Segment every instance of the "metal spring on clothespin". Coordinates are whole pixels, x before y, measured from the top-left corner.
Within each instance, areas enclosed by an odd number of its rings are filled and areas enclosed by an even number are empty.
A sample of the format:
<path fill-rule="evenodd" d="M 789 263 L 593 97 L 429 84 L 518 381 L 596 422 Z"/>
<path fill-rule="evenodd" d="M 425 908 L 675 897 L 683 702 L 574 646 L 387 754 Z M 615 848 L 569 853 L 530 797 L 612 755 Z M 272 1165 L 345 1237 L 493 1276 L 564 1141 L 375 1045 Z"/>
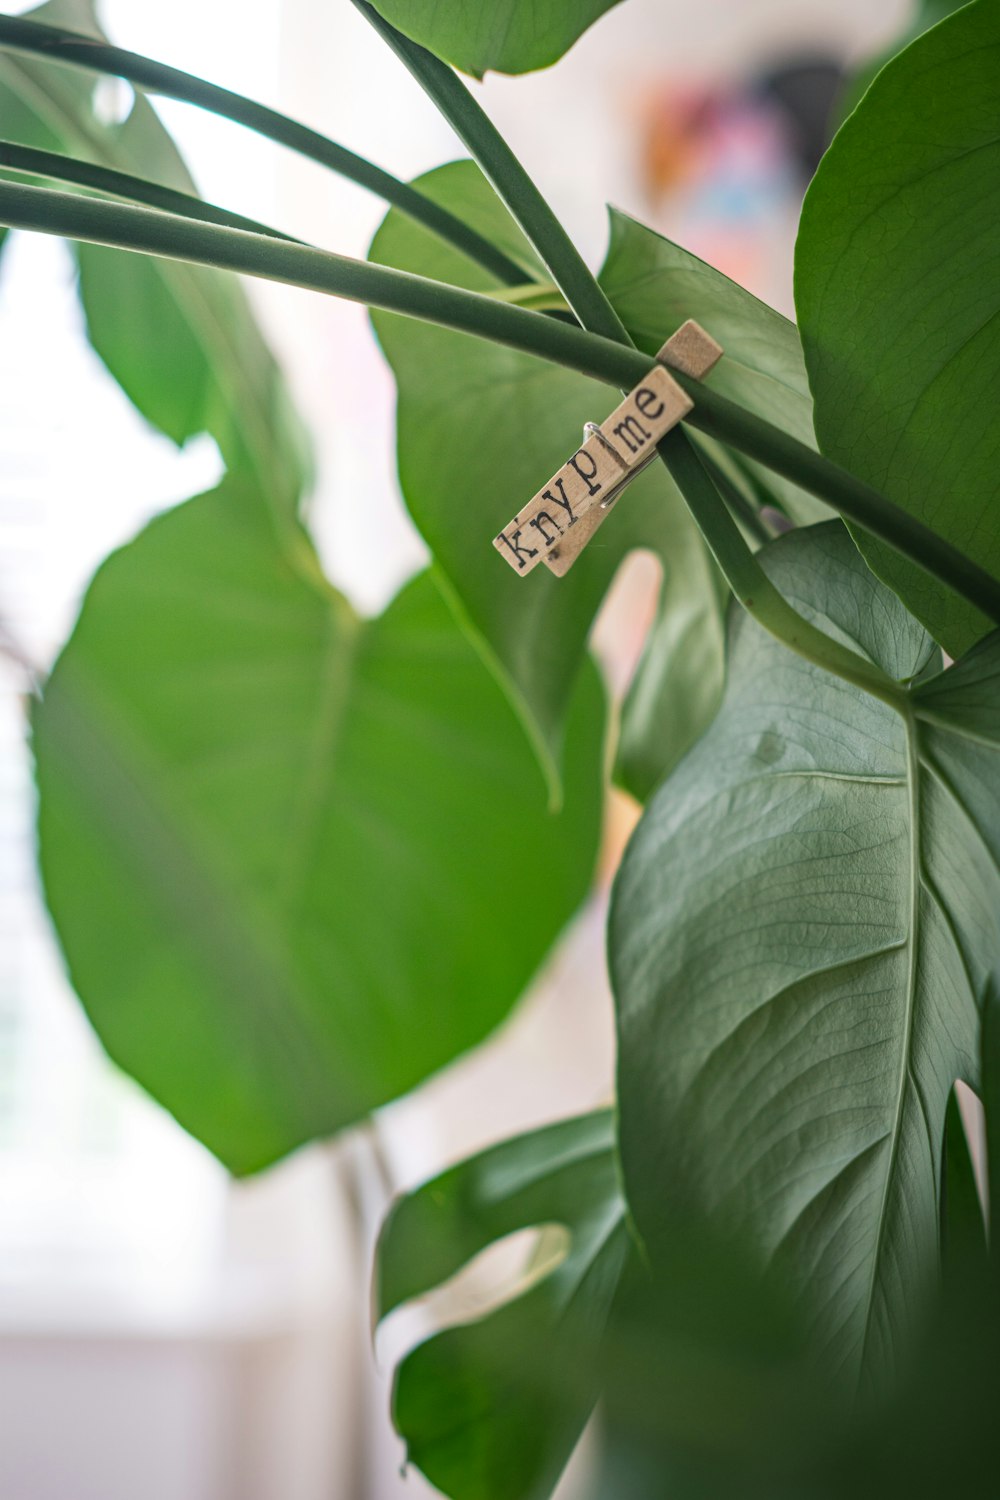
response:
<path fill-rule="evenodd" d="M 630 482 L 651 465 L 658 458 L 655 449 L 643 460 L 630 468 L 620 453 L 614 446 L 596 423 L 588 421 L 583 426 L 584 442 L 594 437 L 611 456 L 620 468 L 622 477 L 610 487 L 604 498 L 599 503 L 599 508 L 604 511 L 611 507 Z"/>

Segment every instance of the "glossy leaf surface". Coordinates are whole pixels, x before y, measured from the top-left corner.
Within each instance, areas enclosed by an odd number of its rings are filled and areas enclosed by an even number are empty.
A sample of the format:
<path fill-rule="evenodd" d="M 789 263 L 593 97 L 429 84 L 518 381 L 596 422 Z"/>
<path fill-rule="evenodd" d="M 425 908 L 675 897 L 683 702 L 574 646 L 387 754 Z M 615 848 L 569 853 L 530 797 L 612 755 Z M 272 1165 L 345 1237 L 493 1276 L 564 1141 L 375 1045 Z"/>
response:
<path fill-rule="evenodd" d="M 427 575 L 409 583 L 378 619 L 362 622 L 326 583 L 304 534 L 278 548 L 264 509 L 235 483 L 162 516 L 100 569 L 34 718 L 41 870 L 73 984 L 109 1053 L 235 1171 L 254 1171 L 310 1137 L 328 1134 L 413 1086 L 490 1031 L 508 1012 L 588 888 L 599 831 L 602 719 L 599 687 L 588 671 L 575 707 L 564 814 L 552 818 L 521 728 Z"/>
<path fill-rule="evenodd" d="M 1000 953 L 1000 836 L 995 795 L 1000 766 L 1000 636 L 994 635 L 948 672 L 920 681 L 936 660 L 932 642 L 889 590 L 870 575 L 839 522 L 784 537 L 759 554 L 777 585 L 801 611 L 904 682 L 900 712 L 800 660 L 741 615 L 732 621 L 729 682 L 718 720 L 652 800 L 627 852 L 616 887 L 609 947 L 619 1014 L 621 1141 L 629 1200 L 655 1261 L 668 1244 L 674 1215 L 691 1206 L 743 1240 L 797 1293 L 818 1356 L 835 1369 L 879 1379 L 906 1349 L 937 1263 L 939 1178 L 946 1106 L 956 1077 L 976 1086 L 980 1005 Z"/>
<path fill-rule="evenodd" d="M 1000 513 L 995 502 L 1000 435 L 1000 136 L 1000 6 L 977 0 L 927 32 L 885 67 L 831 145 L 805 200 L 796 254 L 796 301 L 815 404 L 816 429 L 822 449 L 995 573 L 1000 575 Z M 872 565 L 952 656 L 958 656 L 991 627 L 980 612 L 882 543 L 858 531 L 857 542 Z"/>
<path fill-rule="evenodd" d="M 614 1121 L 609 1111 L 559 1123 L 500 1144 L 446 1172 L 395 1205 L 382 1232 L 378 1254 L 378 1314 L 382 1318 L 400 1304 L 433 1289 L 491 1245 L 522 1229 L 560 1226 L 566 1243 L 560 1256 L 537 1267 L 526 1266 L 525 1282 L 511 1290 L 511 1300 L 476 1321 L 450 1328 L 418 1346 L 398 1367 L 394 1395 L 394 1420 L 407 1445 L 408 1456 L 441 1491 L 457 1500 L 537 1500 L 549 1495 L 589 1415 L 601 1377 L 597 1350 L 630 1251 L 614 1157 Z"/>
<path fill-rule="evenodd" d="M 397 29 L 463 71 L 481 78 L 488 69 L 515 75 L 545 67 L 557 61 L 590 26 L 619 0 L 493 0 L 487 4 L 469 4 L 446 0 L 373 0 L 374 7 Z"/>

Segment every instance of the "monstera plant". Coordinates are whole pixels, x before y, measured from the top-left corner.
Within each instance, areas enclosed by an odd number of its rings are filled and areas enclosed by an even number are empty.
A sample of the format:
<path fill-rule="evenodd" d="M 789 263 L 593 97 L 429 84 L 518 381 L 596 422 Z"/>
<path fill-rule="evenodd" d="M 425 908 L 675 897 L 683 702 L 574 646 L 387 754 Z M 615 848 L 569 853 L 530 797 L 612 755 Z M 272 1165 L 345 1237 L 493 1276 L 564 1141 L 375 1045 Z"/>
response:
<path fill-rule="evenodd" d="M 676 244 L 618 212 L 597 277 L 455 70 L 522 72 L 552 63 L 608 9 L 608 0 L 354 1 L 462 139 L 470 154 L 407 185 L 291 118 L 108 42 L 87 0 L 52 0 L 27 17 L 0 17 L 0 223 L 71 240 L 90 341 L 146 420 L 176 441 L 210 432 L 227 466 L 221 486 L 162 515 L 97 571 L 71 637 L 31 708 L 43 888 L 74 987 L 108 1053 L 236 1173 L 249 1173 L 363 1118 L 484 1039 L 510 1010 L 589 890 L 608 776 L 644 805 L 615 882 L 607 942 L 619 1037 L 615 1107 L 498 1144 L 395 1203 L 383 1231 L 375 1274 L 379 1318 L 431 1291 L 507 1236 L 537 1230 L 522 1276 L 499 1307 L 430 1336 L 398 1364 L 392 1410 L 412 1463 L 454 1500 L 538 1500 L 550 1494 L 596 1402 L 604 1413 L 597 1493 L 613 1498 L 993 1494 L 998 1288 L 988 1219 L 997 1222 L 1000 1109 L 1000 5 L 927 5 L 907 44 L 861 90 L 808 188 L 796 248 L 797 327 Z M 403 498 L 434 559 L 375 619 L 362 619 L 324 577 L 299 510 L 310 476 L 309 443 L 233 272 L 365 302 L 398 386 L 398 457 Z M 665 339 L 692 318 L 725 350 L 711 376 L 672 369 L 687 414 L 605 518 L 602 542 L 565 568 L 507 569 L 488 543 L 579 446 L 580 424 L 650 377 Z M 207 108 L 345 175 L 390 205 L 365 263 L 307 245 L 200 200 L 146 93 Z M 620 562 L 640 546 L 663 560 L 660 605 L 612 734 L 587 638 Z M 124 122 L 94 114 L 94 74 L 125 77 L 140 91 Z M 986 1131 L 971 1153 L 957 1082 L 981 1097 Z"/>

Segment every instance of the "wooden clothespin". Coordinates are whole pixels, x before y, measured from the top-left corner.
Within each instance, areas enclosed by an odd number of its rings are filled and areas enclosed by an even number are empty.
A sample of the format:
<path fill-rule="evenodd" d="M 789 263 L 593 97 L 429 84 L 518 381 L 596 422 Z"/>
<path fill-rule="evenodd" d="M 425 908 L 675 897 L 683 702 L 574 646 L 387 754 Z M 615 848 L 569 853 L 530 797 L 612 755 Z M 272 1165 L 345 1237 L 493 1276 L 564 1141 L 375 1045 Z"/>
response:
<path fill-rule="evenodd" d="M 693 408 L 693 402 L 662 366 L 668 365 L 699 380 L 705 377 L 721 357 L 723 350 L 693 319 L 688 321 L 659 349 L 656 365 L 602 424 L 586 423 L 582 446 L 494 539 L 493 545 L 518 573 L 525 574 L 542 561 L 559 577 L 565 574 L 594 534 L 623 490 L 656 457 L 656 443 Z"/>

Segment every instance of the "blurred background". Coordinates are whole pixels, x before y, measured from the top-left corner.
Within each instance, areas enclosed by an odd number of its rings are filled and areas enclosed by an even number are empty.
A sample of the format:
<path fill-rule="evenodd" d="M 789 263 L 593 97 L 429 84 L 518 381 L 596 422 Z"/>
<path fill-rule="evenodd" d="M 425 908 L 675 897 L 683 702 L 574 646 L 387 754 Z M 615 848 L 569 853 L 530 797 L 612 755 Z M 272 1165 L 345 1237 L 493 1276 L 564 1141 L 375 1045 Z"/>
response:
<path fill-rule="evenodd" d="M 603 958 L 603 894 L 597 894 L 510 1021 L 491 1043 L 335 1146 L 309 1148 L 254 1182 L 239 1184 L 105 1060 L 66 984 L 34 873 L 32 784 L 23 710 L 26 670 L 47 668 L 65 639 L 94 566 L 161 509 L 213 485 L 222 467 L 207 437 L 176 450 L 140 419 L 87 346 L 67 252 L 58 240 L 14 234 L 0 272 L 0 1120 L 0 1498 L 15 1500 L 414 1500 L 431 1493 L 418 1474 L 400 1475 L 401 1451 L 387 1418 L 387 1370 L 413 1326 L 392 1328 L 373 1354 L 367 1313 L 371 1244 L 390 1195 L 493 1140 L 608 1099 L 612 1086 L 612 1025 Z M 602 259 L 607 201 L 645 220 L 790 314 L 792 248 L 801 194 L 826 140 L 843 77 L 891 44 L 911 19 L 911 0 L 630 0 L 606 16 L 554 70 L 518 80 L 491 77 L 477 92 L 594 265 Z M 345 0 L 102 0 L 101 20 L 114 41 L 260 99 L 317 127 L 405 178 L 464 153 L 421 93 Z M 319 466 L 309 519 L 331 577 L 364 611 L 377 612 L 425 556 L 400 502 L 394 469 L 392 385 L 361 308 L 260 282 L 249 289 L 317 442 Z M 363 256 L 383 212 L 377 200 L 236 127 L 175 103 L 156 102 L 207 198 L 349 255 Z M 613 683 L 624 682 L 634 662 L 657 581 L 648 560 L 635 559 L 612 593 L 596 638 Z M 608 868 L 631 824 L 624 799 L 609 813 Z M 586 1494 L 586 1444 L 563 1484 L 566 1498 Z M 130 88 L 102 81 L 101 108 L 127 113 Z"/>

